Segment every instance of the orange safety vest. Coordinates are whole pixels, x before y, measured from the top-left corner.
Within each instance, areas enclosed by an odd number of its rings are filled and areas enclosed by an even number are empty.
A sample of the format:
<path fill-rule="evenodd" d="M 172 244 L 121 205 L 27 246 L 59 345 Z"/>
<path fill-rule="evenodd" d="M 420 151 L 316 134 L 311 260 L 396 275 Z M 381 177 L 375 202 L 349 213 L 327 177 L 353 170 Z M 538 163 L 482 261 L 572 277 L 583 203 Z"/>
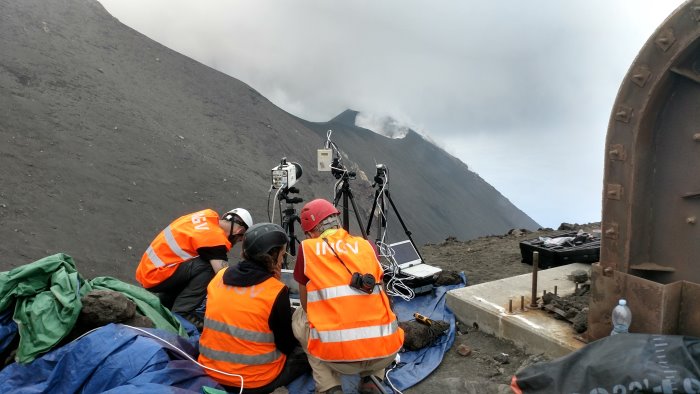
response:
<path fill-rule="evenodd" d="M 305 275 L 310 279 L 306 285 L 307 293 L 307 313 L 310 329 L 308 344 L 309 353 L 322 360 L 333 362 L 347 362 L 367 360 L 386 357 L 400 350 L 403 344 L 404 334 L 402 329 L 398 327 L 398 321 L 390 307 L 389 301 L 381 285 L 376 286 L 371 295 L 349 286 L 351 276 L 335 254 L 334 250 L 352 273 L 357 272 L 361 274 L 371 273 L 378 283 L 382 278 L 383 272 L 373 249 L 367 240 L 349 235 L 345 230 L 339 229 L 327 237 L 308 239 L 302 242 Z M 332 246 L 332 250 L 323 238 Z"/>
<path fill-rule="evenodd" d="M 227 234 L 219 225 L 219 217 L 217 213 L 209 208 L 178 218 L 157 235 L 143 255 L 136 271 L 136 279 L 144 288 L 149 288 L 161 283 L 172 275 L 180 263 L 190 260 L 198 256 L 197 249 L 204 247 L 211 247 L 224 245 L 229 251 L 232 245 L 227 238 Z"/>
<path fill-rule="evenodd" d="M 208 296 L 203 329 L 199 344 L 199 361 L 202 365 L 222 371 L 243 375 L 245 388 L 259 388 L 271 382 L 281 373 L 287 357 L 275 347 L 274 336 L 268 322 L 274 302 L 285 285 L 275 278 L 270 278 L 261 283 L 246 287 L 229 286 L 223 283 L 223 275 L 226 269 L 221 269 L 207 287 Z M 241 383 L 239 378 L 222 374 L 205 368 L 206 373 L 219 382 L 225 385 L 240 387 Z"/>

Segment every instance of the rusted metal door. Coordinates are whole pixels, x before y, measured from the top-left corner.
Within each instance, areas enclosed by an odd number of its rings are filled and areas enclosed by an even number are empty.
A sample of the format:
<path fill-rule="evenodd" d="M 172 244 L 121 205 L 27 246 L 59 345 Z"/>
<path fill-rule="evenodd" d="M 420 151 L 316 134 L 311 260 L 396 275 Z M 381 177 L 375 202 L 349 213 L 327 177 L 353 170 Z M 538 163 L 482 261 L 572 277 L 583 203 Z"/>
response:
<path fill-rule="evenodd" d="M 603 234 L 600 263 L 593 266 L 591 307 L 589 313 L 589 339 L 596 339 L 610 333 L 610 313 L 619 298 L 627 298 L 634 317 L 630 331 L 653 333 L 700 335 L 700 313 L 695 313 L 700 303 L 700 244 L 700 0 L 692 0 L 677 9 L 656 31 L 641 50 L 623 81 L 613 108 L 607 135 L 603 199 Z"/>

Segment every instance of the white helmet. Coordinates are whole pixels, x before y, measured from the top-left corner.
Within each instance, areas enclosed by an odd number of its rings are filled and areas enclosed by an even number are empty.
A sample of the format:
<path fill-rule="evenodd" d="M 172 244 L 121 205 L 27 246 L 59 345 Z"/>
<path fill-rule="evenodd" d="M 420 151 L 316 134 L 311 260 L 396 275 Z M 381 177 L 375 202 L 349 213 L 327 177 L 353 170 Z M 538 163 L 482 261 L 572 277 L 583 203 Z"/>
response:
<path fill-rule="evenodd" d="M 234 216 L 238 216 L 241 220 L 242 219 L 246 226 L 246 228 L 250 228 L 254 224 L 253 219 L 250 213 L 246 209 L 240 208 L 235 208 L 225 213 L 222 217 L 222 220 L 233 221 Z"/>

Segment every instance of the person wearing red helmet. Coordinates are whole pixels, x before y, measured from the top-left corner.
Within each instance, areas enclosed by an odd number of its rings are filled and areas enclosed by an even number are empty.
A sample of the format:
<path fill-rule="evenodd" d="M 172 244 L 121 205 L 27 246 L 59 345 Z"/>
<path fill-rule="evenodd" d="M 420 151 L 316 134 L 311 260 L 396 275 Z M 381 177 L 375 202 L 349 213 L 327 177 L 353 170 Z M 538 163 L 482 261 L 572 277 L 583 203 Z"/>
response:
<path fill-rule="evenodd" d="M 371 382 L 372 375 L 383 380 L 385 368 L 390 365 L 403 344 L 404 333 L 398 326 L 398 320 L 391 309 L 389 301 L 381 282 L 383 271 L 371 243 L 360 237 L 353 236 L 340 227 L 339 212 L 328 200 L 316 199 L 303 206 L 300 215 L 301 227 L 307 237 L 301 244 L 294 271 L 294 278 L 299 284 L 301 307 L 294 312 L 292 319 L 292 330 L 308 355 L 317 391 L 323 393 L 342 393 L 340 374 L 359 374 L 361 378 L 359 393 L 370 393 L 377 389 Z"/>

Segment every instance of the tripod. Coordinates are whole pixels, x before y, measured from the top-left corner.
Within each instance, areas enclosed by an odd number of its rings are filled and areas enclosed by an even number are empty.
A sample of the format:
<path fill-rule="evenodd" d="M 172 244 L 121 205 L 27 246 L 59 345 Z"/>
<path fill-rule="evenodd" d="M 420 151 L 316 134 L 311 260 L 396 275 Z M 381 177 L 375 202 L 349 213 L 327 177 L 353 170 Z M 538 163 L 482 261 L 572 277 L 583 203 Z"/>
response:
<path fill-rule="evenodd" d="M 289 237 L 289 242 L 287 246 L 287 253 L 284 257 L 283 266 L 284 269 L 289 269 L 288 256 L 296 256 L 296 247 L 301 241 L 295 236 L 295 223 L 300 223 L 300 219 L 294 207 L 294 204 L 303 202 L 303 199 L 299 197 L 288 197 L 288 193 L 299 193 L 299 189 L 292 187 L 289 188 L 285 187 L 280 192 L 278 198 L 280 202 L 284 200 L 286 203 L 285 209 L 280 211 L 282 212 L 281 225 Z"/>
<path fill-rule="evenodd" d="M 343 197 L 342 216 L 343 228 L 349 232 L 349 215 L 348 202 L 351 202 L 363 239 L 368 239 L 364 229 L 363 222 L 359 214 L 349 183 L 349 179 L 356 176 L 356 173 L 347 171 L 337 172 L 333 169 L 334 174 L 341 184 L 340 188 L 338 188 L 336 183 L 336 191 L 333 203 L 337 208 L 340 197 Z"/>
<path fill-rule="evenodd" d="M 412 234 L 408 229 L 393 201 L 388 186 L 387 174 L 388 170 L 385 165 L 381 164 L 377 166 L 377 174 L 375 174 L 373 187 L 377 187 L 366 230 L 366 234 L 370 235 L 370 230 L 375 210 L 378 206 L 381 214 L 377 224 L 377 230 L 378 232 L 376 241 L 377 245 L 382 240 L 384 231 L 386 231 L 387 219 L 385 207 L 385 197 L 389 202 L 406 234 L 409 240 L 415 249 L 422 262 L 426 263 L 419 251 L 411 235 Z"/>

